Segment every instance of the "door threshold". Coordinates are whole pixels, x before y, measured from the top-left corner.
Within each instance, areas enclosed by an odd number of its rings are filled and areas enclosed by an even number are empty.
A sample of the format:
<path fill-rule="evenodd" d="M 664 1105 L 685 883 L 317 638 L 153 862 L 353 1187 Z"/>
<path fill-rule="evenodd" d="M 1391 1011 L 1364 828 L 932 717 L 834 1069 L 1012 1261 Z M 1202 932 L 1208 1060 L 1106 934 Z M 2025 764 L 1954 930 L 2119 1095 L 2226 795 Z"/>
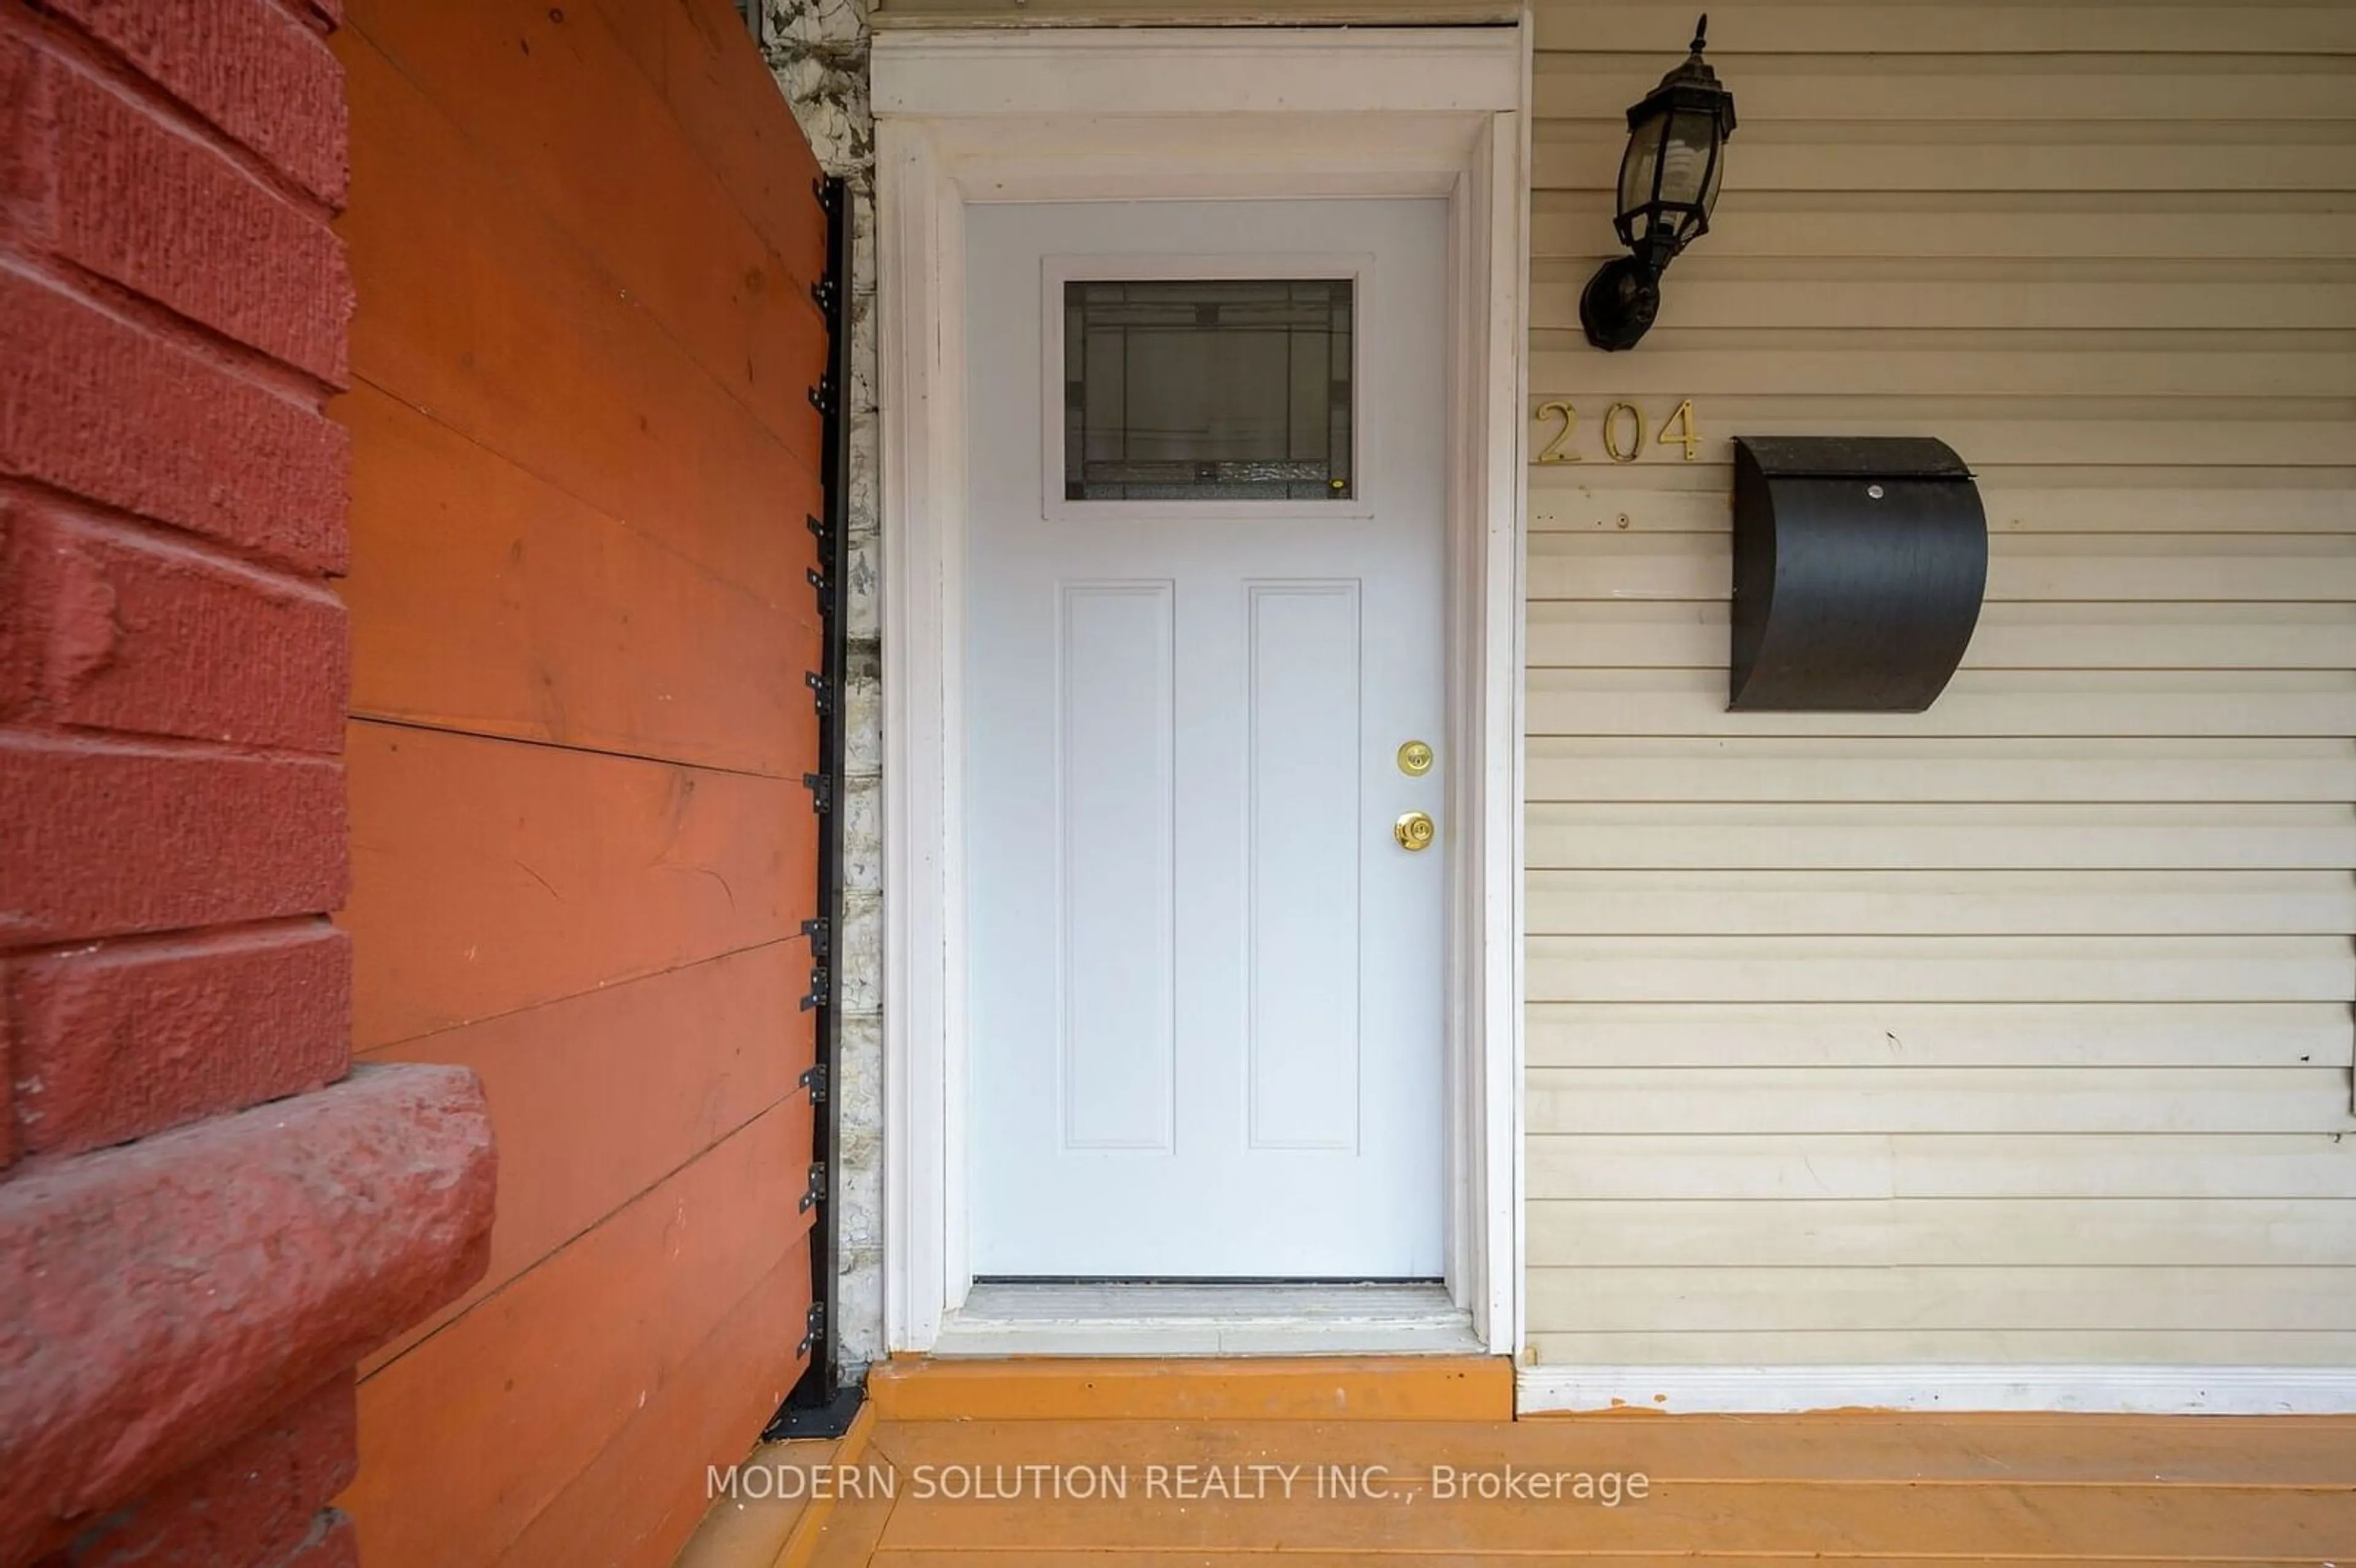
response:
<path fill-rule="evenodd" d="M 937 1357 L 1073 1356 L 1479 1355 L 1485 1352 L 1466 1310 L 1453 1306 L 1445 1285 L 1434 1284 L 1258 1284 L 996 1282 L 973 1285 L 963 1307 L 947 1315 L 931 1353 Z"/>

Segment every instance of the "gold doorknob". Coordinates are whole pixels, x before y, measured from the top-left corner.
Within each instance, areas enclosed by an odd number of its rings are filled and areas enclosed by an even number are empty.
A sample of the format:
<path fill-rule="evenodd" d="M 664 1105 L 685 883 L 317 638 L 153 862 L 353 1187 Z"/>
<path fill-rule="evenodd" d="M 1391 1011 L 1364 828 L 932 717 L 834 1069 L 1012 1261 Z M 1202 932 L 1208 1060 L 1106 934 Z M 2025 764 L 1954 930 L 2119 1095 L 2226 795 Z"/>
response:
<path fill-rule="evenodd" d="M 1411 852 L 1419 852 L 1430 847 L 1436 837 L 1436 827 L 1430 816 L 1419 809 L 1402 814 L 1395 823 L 1394 835 L 1402 848 Z"/>

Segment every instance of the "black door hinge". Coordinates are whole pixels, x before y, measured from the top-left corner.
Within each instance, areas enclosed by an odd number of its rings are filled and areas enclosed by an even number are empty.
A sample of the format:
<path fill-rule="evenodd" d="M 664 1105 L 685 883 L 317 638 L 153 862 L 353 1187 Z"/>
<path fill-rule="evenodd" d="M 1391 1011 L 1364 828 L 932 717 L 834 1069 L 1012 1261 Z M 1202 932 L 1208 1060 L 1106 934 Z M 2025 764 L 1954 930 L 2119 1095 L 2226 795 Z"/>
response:
<path fill-rule="evenodd" d="M 819 278 L 810 285 L 810 294 L 821 311 L 830 315 L 834 310 L 837 287 L 835 280 L 830 276 Z"/>
<path fill-rule="evenodd" d="M 810 972 L 809 992 L 799 1000 L 800 1010 L 811 1010 L 828 1004 L 830 972 L 825 964 L 814 965 Z"/>
<path fill-rule="evenodd" d="M 830 920 L 824 915 L 804 920 L 800 933 L 810 939 L 812 958 L 824 961 L 829 955 L 830 944 Z"/>
<path fill-rule="evenodd" d="M 815 671 L 806 672 L 806 684 L 813 692 L 816 710 L 819 716 L 824 717 L 832 713 L 832 691 L 830 683 L 822 673 Z"/>
<path fill-rule="evenodd" d="M 802 783 L 812 793 L 813 810 L 819 815 L 829 814 L 832 804 L 832 780 L 829 774 L 805 773 Z"/>
<path fill-rule="evenodd" d="M 835 411 L 836 388 L 832 376 L 822 374 L 818 382 L 809 389 L 808 397 L 811 404 L 823 414 L 830 415 Z"/>
<path fill-rule="evenodd" d="M 806 1189 L 799 1201 L 798 1210 L 805 1212 L 827 1199 L 827 1166 L 822 1162 L 813 1162 L 809 1168 Z"/>
<path fill-rule="evenodd" d="M 823 210 L 830 216 L 834 213 L 838 205 L 840 187 L 822 176 L 813 177 L 812 186 L 813 192 Z"/>
<path fill-rule="evenodd" d="M 834 611 L 834 598 L 831 582 L 826 575 L 813 567 L 806 571 L 807 581 L 815 592 L 819 613 L 822 617 L 830 617 Z"/>
<path fill-rule="evenodd" d="M 815 516 L 806 516 L 806 526 L 816 540 L 822 555 L 830 549 L 832 540 L 832 531 L 825 521 Z"/>
<path fill-rule="evenodd" d="M 798 1345 L 796 1354 L 798 1359 L 809 1355 L 823 1334 L 825 1325 L 826 1312 L 824 1302 L 814 1302 L 809 1307 L 806 1316 L 804 1335 Z"/>
<path fill-rule="evenodd" d="M 823 1105 L 828 1102 L 829 1076 L 825 1063 L 814 1063 L 802 1073 L 798 1081 L 808 1092 L 809 1104 L 814 1106 Z"/>

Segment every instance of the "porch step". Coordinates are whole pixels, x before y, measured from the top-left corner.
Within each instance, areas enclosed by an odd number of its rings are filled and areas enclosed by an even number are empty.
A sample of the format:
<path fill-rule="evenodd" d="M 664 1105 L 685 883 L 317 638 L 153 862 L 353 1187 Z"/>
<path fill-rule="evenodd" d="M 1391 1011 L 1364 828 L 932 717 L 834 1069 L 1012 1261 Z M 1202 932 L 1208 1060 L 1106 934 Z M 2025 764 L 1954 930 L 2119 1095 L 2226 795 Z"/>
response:
<path fill-rule="evenodd" d="M 1502 1357 L 1409 1355 L 1376 1357 L 1254 1358 L 1121 1358 L 896 1359 L 870 1368 L 869 1403 L 882 1421 L 1136 1419 L 1511 1421 L 1515 1384 L 1511 1360 Z"/>

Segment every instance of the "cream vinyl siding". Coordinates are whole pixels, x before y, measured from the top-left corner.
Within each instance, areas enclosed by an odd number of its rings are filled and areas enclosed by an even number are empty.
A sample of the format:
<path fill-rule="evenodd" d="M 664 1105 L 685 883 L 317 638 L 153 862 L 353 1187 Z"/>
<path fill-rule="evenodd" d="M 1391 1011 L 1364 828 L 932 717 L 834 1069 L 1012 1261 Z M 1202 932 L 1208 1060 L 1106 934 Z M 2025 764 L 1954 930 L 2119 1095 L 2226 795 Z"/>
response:
<path fill-rule="evenodd" d="M 1537 9 L 1532 399 L 1574 405 L 1580 461 L 1531 469 L 1528 569 L 1528 1357 L 1537 1365 L 1985 1362 L 2344 1365 L 2356 1360 L 2356 1138 L 2350 1111 L 2356 848 L 2356 5 L 1712 4 L 1711 57 L 1740 110 L 1715 229 L 1669 272 L 1661 321 L 1633 353 L 1593 352 L 1577 331 L 1577 292 L 1603 256 L 1626 108 L 1681 56 L 1693 8 L 1541 3 Z M 1740 433 L 1928 434 L 1948 441 L 1978 473 L 1992 530 L 1987 602 L 1963 671 L 1923 716 L 1728 714 L 1730 438 Z M 1652 432 L 1687 397 L 1703 440 L 1697 463 L 1654 443 L 1625 466 L 1605 457 L 1595 426 L 1614 399 L 1641 409 Z"/>

